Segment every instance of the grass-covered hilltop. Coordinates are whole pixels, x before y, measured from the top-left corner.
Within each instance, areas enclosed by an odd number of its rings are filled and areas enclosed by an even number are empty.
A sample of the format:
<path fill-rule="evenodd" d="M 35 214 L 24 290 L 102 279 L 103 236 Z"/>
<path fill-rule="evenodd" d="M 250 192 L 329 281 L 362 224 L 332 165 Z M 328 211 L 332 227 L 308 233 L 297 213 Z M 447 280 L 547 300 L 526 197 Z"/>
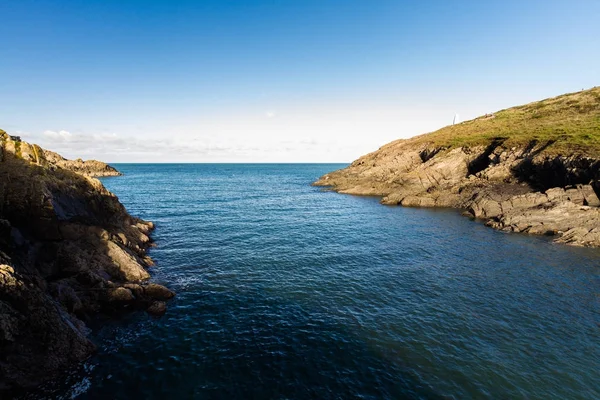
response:
<path fill-rule="evenodd" d="M 488 225 L 503 230 L 555 236 L 557 241 L 575 245 L 600 246 L 600 88 L 589 89 L 503 110 L 410 139 L 394 141 L 356 160 L 347 168 L 327 174 L 319 179 L 314 185 L 328 186 L 339 192 L 353 194 L 382 196 L 384 204 L 429 207 L 453 207 L 463 209 L 474 217 L 484 219 Z"/>
<path fill-rule="evenodd" d="M 435 147 L 453 148 L 460 147 L 486 146 L 492 143 L 502 142 L 505 147 L 520 146 L 528 146 L 536 142 L 544 145 L 543 153 L 556 155 L 577 154 L 600 158 L 600 86 L 588 90 L 567 94 L 503 110 L 458 124 L 445 127 L 437 131 L 410 139 L 413 143 L 426 143 Z"/>

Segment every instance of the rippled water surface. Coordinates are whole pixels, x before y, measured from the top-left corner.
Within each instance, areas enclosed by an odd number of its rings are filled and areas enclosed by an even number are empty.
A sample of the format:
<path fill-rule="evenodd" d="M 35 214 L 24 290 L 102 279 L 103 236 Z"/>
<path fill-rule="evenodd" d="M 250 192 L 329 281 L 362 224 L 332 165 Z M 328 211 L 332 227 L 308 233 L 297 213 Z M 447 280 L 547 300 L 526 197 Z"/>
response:
<path fill-rule="evenodd" d="M 457 212 L 380 206 L 378 199 L 342 195 L 309 186 L 312 181 L 340 165 L 119 165 L 125 176 L 103 180 L 134 215 L 156 222 L 153 278 L 178 292 L 165 317 L 157 320 L 140 313 L 95 323 L 93 338 L 102 351 L 70 378 L 59 394 L 65 398 L 79 393 L 81 398 L 206 399 L 404 398 L 451 399 L 483 398 L 580 399 L 600 398 L 600 251 L 555 245 L 545 239 L 498 232 L 461 216 Z"/>

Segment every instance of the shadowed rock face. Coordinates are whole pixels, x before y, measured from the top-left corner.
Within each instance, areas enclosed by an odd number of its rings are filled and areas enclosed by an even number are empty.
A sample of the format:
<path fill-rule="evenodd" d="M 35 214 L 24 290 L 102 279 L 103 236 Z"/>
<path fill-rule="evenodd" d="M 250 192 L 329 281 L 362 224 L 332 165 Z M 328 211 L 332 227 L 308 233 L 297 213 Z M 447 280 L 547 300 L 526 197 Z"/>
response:
<path fill-rule="evenodd" d="M 600 246 L 600 202 L 599 198 L 600 160 L 579 155 L 551 156 L 544 152 L 546 144 L 533 141 L 527 146 L 506 148 L 501 141 L 493 141 L 489 146 L 463 147 L 448 149 L 431 146 L 424 135 L 417 140 L 402 140 L 390 143 L 377 150 L 358 159 L 347 168 L 324 175 L 314 185 L 327 186 L 341 193 L 382 196 L 382 204 L 424 207 L 452 207 L 466 210 L 471 216 L 485 220 L 487 225 L 502 230 L 554 236 L 556 241 L 579 246 Z"/>
<path fill-rule="evenodd" d="M 174 296 L 173 292 L 162 286 L 145 282 L 150 277 L 147 268 L 153 264 L 145 251 L 153 244 L 149 236 L 154 227 L 152 223 L 130 216 L 118 199 L 97 180 L 88 176 L 97 168 L 111 172 L 104 163 L 89 164 L 84 168 L 63 168 L 65 159 L 56 161 L 52 153 L 22 141 L 16 141 L 0 130 L 0 393 L 32 387 L 85 359 L 94 351 L 94 346 L 86 337 L 88 331 L 84 322 L 98 312 L 108 313 L 130 309 L 148 309 L 154 315 L 165 313 L 164 301 Z"/>

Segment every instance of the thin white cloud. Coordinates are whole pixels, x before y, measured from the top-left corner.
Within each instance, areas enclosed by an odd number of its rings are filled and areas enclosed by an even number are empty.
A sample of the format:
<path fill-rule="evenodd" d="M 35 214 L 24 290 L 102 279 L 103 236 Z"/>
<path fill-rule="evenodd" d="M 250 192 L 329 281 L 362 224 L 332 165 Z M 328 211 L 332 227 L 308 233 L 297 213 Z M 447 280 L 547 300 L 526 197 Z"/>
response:
<path fill-rule="evenodd" d="M 64 130 L 56 131 L 51 130 L 47 130 L 43 132 L 43 136 L 52 140 L 63 141 L 70 141 L 73 139 L 73 135 L 68 131 Z"/>
<path fill-rule="evenodd" d="M 276 112 L 268 106 L 249 110 L 234 110 L 229 114 L 203 118 L 193 116 L 176 120 L 166 118 L 140 126 L 127 124 L 104 126 L 96 131 L 82 132 L 69 126 L 62 129 L 50 129 L 36 135 L 21 133 L 23 139 L 59 153 L 68 158 L 98 159 L 109 162 L 320 162 L 340 161 L 348 162 L 395 139 L 425 133 L 450 123 L 455 111 L 451 106 L 443 107 L 437 106 L 425 111 L 425 107 L 414 107 L 401 104 L 393 106 L 370 106 L 361 103 L 303 107 L 288 107 Z"/>

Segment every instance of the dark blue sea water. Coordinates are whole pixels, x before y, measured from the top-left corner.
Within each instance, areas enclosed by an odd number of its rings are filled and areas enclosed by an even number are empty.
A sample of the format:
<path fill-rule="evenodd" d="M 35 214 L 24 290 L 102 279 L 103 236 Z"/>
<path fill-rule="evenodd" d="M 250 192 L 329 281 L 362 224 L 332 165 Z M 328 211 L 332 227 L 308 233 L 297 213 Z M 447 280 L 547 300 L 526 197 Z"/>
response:
<path fill-rule="evenodd" d="M 155 320 L 142 312 L 95 324 L 93 337 L 101 352 L 61 384 L 58 394 L 65 399 L 78 394 L 81 398 L 198 399 L 381 399 L 467 399 L 471 398 L 584 399 L 600 398 L 600 251 L 553 244 L 546 239 L 498 232 L 459 215 L 457 211 L 380 206 L 377 199 L 337 194 L 309 186 L 316 178 L 340 165 L 117 165 L 126 176 L 102 180 L 134 215 L 156 222 L 153 279 L 178 292 L 165 317 Z"/>

